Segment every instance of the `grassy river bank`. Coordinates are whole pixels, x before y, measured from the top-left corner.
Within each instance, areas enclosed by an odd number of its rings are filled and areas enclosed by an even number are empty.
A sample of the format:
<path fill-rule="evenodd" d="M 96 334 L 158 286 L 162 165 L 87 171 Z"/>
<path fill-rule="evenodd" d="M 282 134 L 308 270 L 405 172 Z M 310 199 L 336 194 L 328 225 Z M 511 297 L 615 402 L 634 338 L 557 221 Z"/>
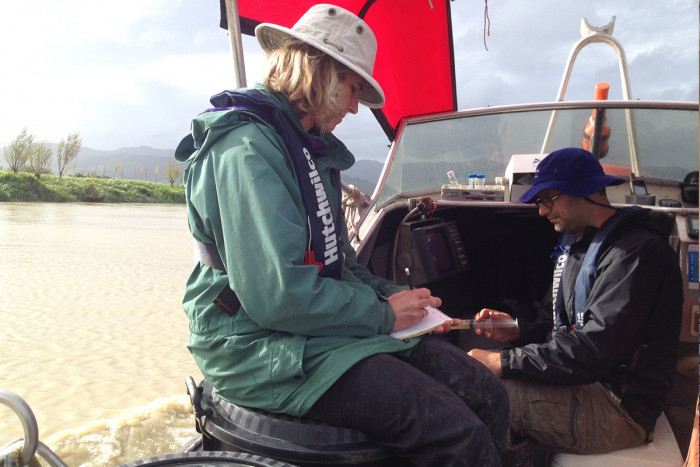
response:
<path fill-rule="evenodd" d="M 173 185 L 161 183 L 133 180 L 127 180 L 95 176 L 75 176 L 65 175 L 60 178 L 56 175 L 45 174 L 38 178 L 33 174 L 21 172 L 16 173 L 6 170 L 0 170 L 0 202 L 86 202 L 109 203 L 165 203 L 176 204 L 185 203 L 185 196 L 184 187 L 180 182 Z"/>

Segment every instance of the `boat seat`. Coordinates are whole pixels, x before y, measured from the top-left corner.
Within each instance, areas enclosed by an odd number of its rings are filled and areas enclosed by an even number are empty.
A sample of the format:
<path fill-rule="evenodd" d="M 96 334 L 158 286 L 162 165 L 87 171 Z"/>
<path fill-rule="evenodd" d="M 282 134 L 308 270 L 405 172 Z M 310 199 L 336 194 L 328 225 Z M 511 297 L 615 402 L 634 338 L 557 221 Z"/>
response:
<path fill-rule="evenodd" d="M 553 453 L 551 459 L 551 467 L 602 467 L 606 466 L 625 467 L 642 467 L 683 466 L 684 461 L 674 435 L 665 414 L 663 412 L 657 420 L 654 433 L 653 442 L 630 448 L 613 451 L 602 454 L 593 454 L 585 455 L 565 453 Z"/>
<path fill-rule="evenodd" d="M 203 435 L 203 451 L 241 451 L 282 461 L 301 466 L 315 465 L 391 466 L 396 464 L 391 451 L 376 444 L 376 440 L 366 433 L 358 430 L 328 424 L 309 419 L 267 412 L 262 410 L 242 407 L 221 398 L 214 392 L 211 384 L 205 378 L 196 388 L 192 388 L 193 382 L 188 382 L 188 391 L 194 407 L 198 426 Z M 200 393 L 193 397 L 194 392 Z"/>

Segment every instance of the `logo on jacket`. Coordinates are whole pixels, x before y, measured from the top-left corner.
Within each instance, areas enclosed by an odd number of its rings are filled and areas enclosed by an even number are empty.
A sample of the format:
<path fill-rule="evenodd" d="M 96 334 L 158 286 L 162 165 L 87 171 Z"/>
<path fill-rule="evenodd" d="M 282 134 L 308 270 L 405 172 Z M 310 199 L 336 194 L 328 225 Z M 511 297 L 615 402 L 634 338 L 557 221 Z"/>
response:
<path fill-rule="evenodd" d="M 326 191 L 313 161 L 310 153 L 307 148 L 303 148 L 303 152 L 307 160 L 309 168 L 309 178 L 315 190 L 317 209 L 315 214 L 322 222 L 324 227 L 321 231 L 323 235 L 325 244 L 324 253 L 324 264 L 328 265 L 338 260 L 337 236 L 333 214 L 328 200 Z"/>

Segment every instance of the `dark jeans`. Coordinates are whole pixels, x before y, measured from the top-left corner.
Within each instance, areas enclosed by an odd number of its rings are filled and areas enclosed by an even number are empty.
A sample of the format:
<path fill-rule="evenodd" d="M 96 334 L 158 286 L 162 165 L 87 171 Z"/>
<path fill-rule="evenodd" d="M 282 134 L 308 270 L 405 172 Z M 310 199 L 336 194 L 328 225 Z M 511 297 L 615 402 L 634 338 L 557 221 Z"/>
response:
<path fill-rule="evenodd" d="M 389 448 L 408 465 L 424 466 L 501 466 L 500 453 L 507 449 L 509 441 L 509 413 L 508 396 L 504 384 L 484 366 L 440 336 L 427 335 L 413 351 L 410 357 L 405 359 L 389 354 L 379 354 L 362 360 L 345 373 L 316 403 L 308 413 L 308 417 L 338 425 L 356 428 L 374 435 L 380 440 L 379 444 Z"/>

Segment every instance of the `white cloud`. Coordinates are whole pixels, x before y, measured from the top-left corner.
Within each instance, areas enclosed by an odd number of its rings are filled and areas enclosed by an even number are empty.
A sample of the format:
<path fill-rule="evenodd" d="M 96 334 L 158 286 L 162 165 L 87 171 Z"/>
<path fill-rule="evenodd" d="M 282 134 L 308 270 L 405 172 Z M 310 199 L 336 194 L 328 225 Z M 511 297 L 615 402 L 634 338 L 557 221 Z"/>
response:
<path fill-rule="evenodd" d="M 0 80 L 0 145 L 8 143 L 25 126 L 38 137 L 58 141 L 71 131 L 80 131 L 85 145 L 99 149 L 113 149 L 123 146 L 173 147 L 192 117 L 208 106 L 208 96 L 235 85 L 230 46 L 226 32 L 218 28 L 219 4 L 214 0 L 130 0 L 114 2 L 87 0 L 25 0 L 4 3 L 0 23 L 0 61 L 4 64 Z M 665 2 L 639 2 L 635 0 L 543 0 L 535 3 L 512 0 L 489 2 L 490 32 L 484 48 L 484 2 L 450 1 L 453 15 L 458 99 L 460 108 L 555 99 L 569 50 L 578 39 L 581 18 L 585 16 L 594 27 L 606 24 L 614 14 L 617 18 L 613 36 L 620 40 L 627 54 L 633 98 L 698 100 L 698 4 L 689 0 L 673 0 Z M 585 50 L 578 58 L 566 96 L 570 99 L 590 99 L 597 80 L 611 82 L 611 98 L 620 98 L 620 80 L 615 55 L 598 44 Z M 359 157 L 382 158 L 386 153 L 386 138 L 368 109 L 339 126 L 338 133 Z M 259 80 L 263 56 L 254 38 L 244 36 L 248 85 Z"/>

